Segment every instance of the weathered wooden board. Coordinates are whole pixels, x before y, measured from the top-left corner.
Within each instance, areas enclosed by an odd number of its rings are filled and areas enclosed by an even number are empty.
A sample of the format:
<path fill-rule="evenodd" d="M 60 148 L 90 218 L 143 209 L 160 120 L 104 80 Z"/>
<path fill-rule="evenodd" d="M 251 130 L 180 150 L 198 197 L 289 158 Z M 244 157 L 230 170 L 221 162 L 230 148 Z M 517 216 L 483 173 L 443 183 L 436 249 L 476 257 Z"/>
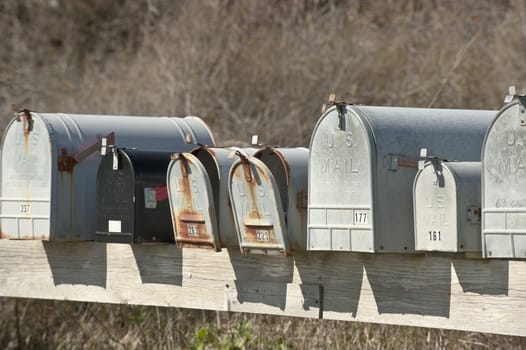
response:
<path fill-rule="evenodd" d="M 171 245 L 133 245 L 86 242 L 68 243 L 0 240 L 0 296 L 168 306 L 274 314 L 295 316 L 455 329 L 526 336 L 526 261 L 466 259 L 444 256 L 318 252 L 298 254 L 293 257 L 261 256 L 241 256 L 237 250 L 218 252 L 196 249 L 179 249 Z"/>

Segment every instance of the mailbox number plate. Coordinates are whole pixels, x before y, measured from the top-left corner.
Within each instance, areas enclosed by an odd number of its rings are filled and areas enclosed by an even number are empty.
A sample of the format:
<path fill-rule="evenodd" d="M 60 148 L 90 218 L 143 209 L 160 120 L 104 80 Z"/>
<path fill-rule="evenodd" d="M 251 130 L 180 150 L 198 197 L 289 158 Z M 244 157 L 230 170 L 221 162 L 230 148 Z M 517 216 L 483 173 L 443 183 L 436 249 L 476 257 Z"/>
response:
<path fill-rule="evenodd" d="M 441 241 L 442 239 L 440 230 L 429 230 L 428 234 L 429 240 L 430 241 Z"/>
<path fill-rule="evenodd" d="M 29 204 L 20 204 L 19 210 L 20 212 L 20 214 L 24 214 L 27 215 L 31 213 L 31 205 Z"/>
<path fill-rule="evenodd" d="M 257 230 L 256 233 L 256 239 L 260 241 L 264 241 L 266 242 L 270 240 L 269 233 L 267 230 Z"/>
<path fill-rule="evenodd" d="M 368 213 L 365 211 L 355 211 L 354 214 L 354 221 L 355 225 L 364 225 L 368 224 Z"/>
<path fill-rule="evenodd" d="M 198 226 L 194 224 L 187 224 L 187 233 L 188 235 L 196 237 L 200 235 L 199 234 Z"/>

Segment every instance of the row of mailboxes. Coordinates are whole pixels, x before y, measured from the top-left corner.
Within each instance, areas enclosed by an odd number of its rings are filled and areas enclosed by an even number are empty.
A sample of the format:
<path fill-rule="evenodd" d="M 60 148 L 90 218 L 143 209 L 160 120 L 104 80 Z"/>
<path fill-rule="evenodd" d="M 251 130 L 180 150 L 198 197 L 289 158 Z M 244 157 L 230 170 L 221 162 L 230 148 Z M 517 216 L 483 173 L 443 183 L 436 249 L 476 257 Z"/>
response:
<path fill-rule="evenodd" d="M 115 144 L 121 147 L 136 147 L 143 150 L 156 150 L 185 151 L 194 148 L 196 143 L 215 145 L 211 131 L 201 119 L 196 117 L 177 118 L 50 114 L 35 113 L 23 110 L 8 125 L 4 134 L 1 147 L 0 194 L 0 230 L 2 238 L 19 239 L 64 240 L 93 240 L 97 229 L 96 210 L 96 181 L 97 173 L 102 157 L 96 153 L 106 153 L 108 144 Z"/>
<path fill-rule="evenodd" d="M 482 252 L 483 257 L 508 258 L 526 258 L 526 120 L 526 97 L 513 94 L 501 111 L 370 107 L 336 103 L 321 116 L 313 131 L 310 148 L 217 148 L 208 127 L 198 118 L 157 118 L 42 114 L 23 111 L 9 124 L 2 141 L 0 199 L 0 224 L 2 238 L 65 240 L 97 240 L 111 242 L 174 242 L 180 246 L 216 249 L 239 247 L 242 252 L 285 255 L 304 250 L 370 252 Z M 418 153 L 424 148 L 439 159 Z M 196 144 L 210 145 L 195 148 Z"/>
<path fill-rule="evenodd" d="M 218 250 L 222 248 L 239 247 L 244 254 L 254 253 L 287 255 L 293 250 L 305 250 L 307 173 L 308 159 L 308 150 L 304 148 L 265 148 L 258 150 L 254 149 L 214 148 L 198 148 L 192 152 L 174 154 L 168 170 L 168 190 L 177 245 L 181 247 L 197 247 Z"/>
<path fill-rule="evenodd" d="M 323 114 L 315 127 L 310 144 L 308 221 L 308 250 L 371 252 L 415 252 L 415 233 L 413 215 L 413 187 L 421 148 L 427 148 L 431 153 L 446 159 L 462 161 L 480 161 L 482 144 L 486 130 L 495 116 L 495 111 L 373 107 L 358 106 L 338 103 Z"/>

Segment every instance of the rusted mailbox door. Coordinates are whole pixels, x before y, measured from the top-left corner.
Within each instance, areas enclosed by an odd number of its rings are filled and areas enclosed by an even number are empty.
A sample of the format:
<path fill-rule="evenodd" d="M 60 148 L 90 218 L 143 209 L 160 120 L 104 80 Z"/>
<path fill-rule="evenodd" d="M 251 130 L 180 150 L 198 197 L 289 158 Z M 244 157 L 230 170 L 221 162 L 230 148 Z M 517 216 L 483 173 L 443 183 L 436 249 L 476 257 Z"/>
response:
<path fill-rule="evenodd" d="M 272 173 L 260 159 L 238 152 L 239 159 L 232 166 L 229 178 L 229 189 L 240 248 L 243 254 L 255 253 L 287 255 L 290 251 L 284 212 L 279 186 Z"/>
<path fill-rule="evenodd" d="M 172 215 L 177 244 L 181 247 L 210 248 L 218 251 L 222 248 L 239 247 L 228 189 L 228 178 L 231 166 L 238 159 L 234 153 L 240 149 L 234 148 L 198 147 L 190 153 L 176 154 L 170 165 L 168 174 L 169 182 L 169 191 Z M 189 211 L 203 219 L 202 224 L 204 229 L 198 234 L 189 235 L 184 217 Z M 246 148 L 241 150 L 247 154 L 253 154 L 256 149 Z M 182 171 L 183 163 L 186 163 L 186 171 Z M 186 194 L 192 194 L 191 201 Z M 190 187 L 184 189 L 185 185 Z M 189 179 L 184 179 L 185 175 Z"/>
<path fill-rule="evenodd" d="M 179 247 L 196 247 L 213 249 L 217 251 L 221 250 L 221 244 L 218 234 L 214 195 L 210 179 L 205 168 L 195 155 L 189 153 L 177 153 L 172 156 L 172 161 L 169 166 L 168 173 L 168 189 L 176 242 Z"/>
<path fill-rule="evenodd" d="M 419 170 L 415 178 L 414 189 L 415 250 L 420 251 L 463 252 L 481 253 L 480 229 L 480 189 L 481 169 L 480 162 L 449 162 L 436 159 L 426 162 L 423 168 Z"/>
<path fill-rule="evenodd" d="M 482 158 L 482 232 L 483 255 L 488 258 L 509 258 L 526 259 L 526 111 L 526 96 L 515 94 L 509 97 L 511 101 L 504 106 L 496 116 L 489 128 L 483 145 Z"/>
<path fill-rule="evenodd" d="M 170 220 L 170 214 L 166 184 L 166 175 L 171 153 L 164 151 L 144 151 L 128 149 L 113 150 L 104 157 L 99 167 L 97 178 L 97 229 L 95 239 L 101 242 L 126 243 L 169 243 L 174 241 L 173 232 Z"/>
<path fill-rule="evenodd" d="M 323 114 L 313 131 L 310 147 L 309 182 L 308 250 L 371 252 L 414 252 L 413 183 L 417 170 L 420 149 L 426 147 L 432 153 L 448 159 L 463 161 L 480 161 L 482 144 L 487 127 L 495 116 L 495 111 L 357 106 L 337 103 Z"/>

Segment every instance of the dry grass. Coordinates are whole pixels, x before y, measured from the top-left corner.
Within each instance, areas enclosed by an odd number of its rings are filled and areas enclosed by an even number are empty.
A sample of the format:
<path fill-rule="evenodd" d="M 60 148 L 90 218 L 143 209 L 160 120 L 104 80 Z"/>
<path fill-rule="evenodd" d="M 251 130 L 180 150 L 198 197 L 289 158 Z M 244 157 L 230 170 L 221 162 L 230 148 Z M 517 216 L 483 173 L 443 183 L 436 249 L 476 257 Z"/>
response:
<path fill-rule="evenodd" d="M 0 321 L 0 347 L 7 349 L 23 348 L 38 349 L 50 348 L 55 349 L 73 348 L 92 349 L 164 349 L 233 348 L 236 343 L 240 348 L 255 349 L 444 349 L 523 349 L 526 345 L 526 338 L 398 326 L 386 326 L 371 324 L 232 313 L 170 308 L 95 304 L 60 301 L 48 301 L 0 298 Z"/>
<path fill-rule="evenodd" d="M 218 142 L 224 144 L 234 140 L 248 141 L 251 134 L 258 133 L 262 142 L 290 146 L 307 145 L 321 106 L 330 92 L 335 92 L 339 98 L 361 104 L 422 107 L 499 108 L 508 85 L 525 81 L 526 0 L 406 1 L 321 0 L 265 1 L 204 0 L 200 1 L 139 0 L 130 1 L 3 0 L 0 4 L 0 31 L 4 34 L 0 43 L 0 132 L 11 117 L 10 103 L 40 111 L 103 114 L 159 115 L 200 115 L 210 124 Z M 174 309 L 60 302 L 1 299 L 0 320 L 0 345 L 6 348 L 188 348 L 203 340 L 195 337 L 198 330 L 205 329 L 212 339 L 244 337 L 240 324 L 248 326 L 260 347 L 331 348 L 520 348 L 526 346 L 525 339 L 439 330 L 195 311 Z"/>

